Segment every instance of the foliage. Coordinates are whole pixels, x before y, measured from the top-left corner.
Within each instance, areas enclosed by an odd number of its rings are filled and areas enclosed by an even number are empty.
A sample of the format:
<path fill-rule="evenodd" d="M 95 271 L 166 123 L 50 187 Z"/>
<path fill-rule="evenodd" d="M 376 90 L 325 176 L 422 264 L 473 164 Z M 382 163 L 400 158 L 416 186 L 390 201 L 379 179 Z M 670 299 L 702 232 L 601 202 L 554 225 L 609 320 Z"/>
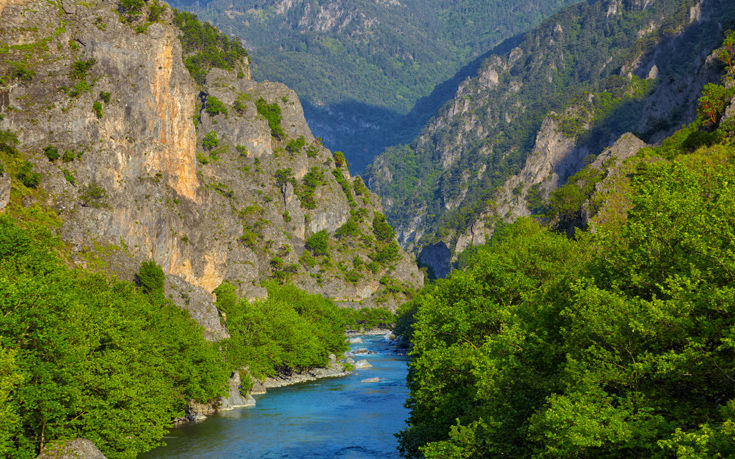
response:
<path fill-rule="evenodd" d="M 42 177 L 41 173 L 33 172 L 33 165 L 27 161 L 23 161 L 21 165 L 17 170 L 16 177 L 20 180 L 23 185 L 29 188 L 36 188 L 40 183 Z"/>
<path fill-rule="evenodd" d="M 222 308 L 227 311 L 228 327 L 231 337 L 225 344 L 227 359 L 235 367 L 248 366 L 251 374 L 257 378 L 309 367 L 326 365 L 330 353 L 339 354 L 347 349 L 344 334 L 346 320 L 342 311 L 332 301 L 318 295 L 311 295 L 292 286 L 282 286 L 275 283 L 266 283 L 268 299 L 252 302 L 245 300 L 233 301 L 232 289 L 216 289 L 218 307 L 220 307 L 222 292 Z"/>
<path fill-rule="evenodd" d="M 16 134 L 9 130 L 0 130 L 0 151 L 8 154 L 15 157 L 18 153 L 17 146 L 19 143 L 19 141 Z"/>
<path fill-rule="evenodd" d="M 128 22 L 132 22 L 140 16 L 145 5 L 145 0 L 120 0 L 120 4 L 119 11 L 125 18 Z"/>
<path fill-rule="evenodd" d="M 338 183 L 342 189 L 345 196 L 351 208 L 355 208 L 357 205 L 353 197 L 352 192 L 352 188 L 349 182 L 345 178 L 343 174 L 341 169 L 337 168 L 332 170 L 332 173 Z"/>
<path fill-rule="evenodd" d="M 107 198 L 107 191 L 96 182 L 91 182 L 79 188 L 79 198 L 82 204 L 89 207 L 98 208 L 103 207 L 105 204 L 104 200 Z"/>
<path fill-rule="evenodd" d="M 305 243 L 305 247 L 315 256 L 328 256 L 329 252 L 329 236 L 326 230 L 322 230 L 316 233 L 315 233 L 308 238 Z"/>
<path fill-rule="evenodd" d="M 97 101 L 96 100 L 93 104 L 93 110 L 95 114 L 98 119 L 102 119 L 103 117 L 103 110 L 101 102 Z"/>
<path fill-rule="evenodd" d="M 219 140 L 216 131 L 210 131 L 205 134 L 202 143 L 202 145 L 205 150 L 210 151 L 217 147 L 219 144 Z"/>
<path fill-rule="evenodd" d="M 662 148 L 671 158 L 650 160 L 656 149 L 641 153 L 626 197 L 631 207 L 620 230 L 599 226 L 594 235 L 579 233 L 576 241 L 553 233 L 528 218 L 498 230 L 491 244 L 475 251 L 465 269 L 422 290 L 401 320 L 411 330 L 413 349 L 409 378 L 411 414 L 407 428 L 398 436 L 403 455 L 434 457 L 543 456 L 572 457 L 659 457 L 681 455 L 692 457 L 726 457 L 735 452 L 731 425 L 735 422 L 735 368 L 731 335 L 735 318 L 733 290 L 735 257 L 730 249 L 735 231 L 735 147 L 717 143 L 692 153 L 666 142 Z M 691 134 L 679 136 L 679 145 Z"/>
<path fill-rule="evenodd" d="M 160 266 L 153 261 L 146 261 L 141 264 L 139 271 L 136 276 L 136 283 L 145 294 L 161 297 L 164 295 L 164 289 L 165 275 Z"/>
<path fill-rule="evenodd" d="M 343 152 L 339 151 L 334 151 L 333 156 L 335 162 L 335 166 L 338 168 L 347 167 L 348 165 L 347 160 L 346 160 Z"/>
<path fill-rule="evenodd" d="M 152 298 L 137 291 L 131 283 L 118 281 L 77 269 L 70 269 L 52 252 L 58 243 L 44 230 L 34 227 L 19 228 L 10 218 L 0 218 L 0 400 L 0 411 L 4 416 L 0 428 L 0 454 L 9 457 L 35 457 L 44 445 L 55 440 L 83 437 L 92 440 L 109 458 L 131 458 L 160 444 L 174 417 L 182 415 L 186 399 L 204 400 L 223 394 L 229 374 L 216 347 L 204 340 L 202 331 L 186 313 L 162 298 Z"/>
<path fill-rule="evenodd" d="M 174 9 L 174 23 L 182 32 L 180 39 L 185 57 L 184 62 L 192 77 L 198 84 L 203 84 L 207 74 L 211 68 L 221 68 L 227 70 L 233 69 L 236 63 L 248 54 L 238 40 L 230 38 L 219 31 L 208 22 L 203 23 L 193 14 Z"/>
<path fill-rule="evenodd" d="M 70 78 L 77 80 L 83 80 L 87 77 L 87 73 L 96 62 L 97 59 L 91 58 L 89 59 L 77 60 L 72 64 L 70 74 Z"/>
<path fill-rule="evenodd" d="M 277 102 L 269 104 L 261 97 L 256 102 L 256 108 L 259 114 L 266 119 L 270 127 L 272 136 L 280 139 L 286 136 L 281 126 L 280 121 L 282 120 L 281 109 Z"/>
<path fill-rule="evenodd" d="M 297 139 L 293 139 L 288 142 L 286 148 L 286 150 L 292 153 L 300 153 L 305 144 L 305 140 L 303 136 L 299 136 Z"/>
<path fill-rule="evenodd" d="M 218 98 L 213 95 L 208 95 L 206 101 L 205 112 L 211 116 L 215 116 L 219 114 L 223 114 L 228 117 L 228 111 L 224 103 L 219 100 Z"/>
<path fill-rule="evenodd" d="M 35 71 L 31 68 L 24 62 L 9 62 L 9 74 L 11 78 L 17 79 L 24 82 L 28 82 L 32 80 L 35 75 Z"/>
<path fill-rule="evenodd" d="M 714 125 L 716 125 L 725 110 L 727 102 L 735 92 L 735 89 L 722 86 L 717 84 L 709 83 L 704 88 L 702 97 L 699 98 L 698 113 Z"/>
<path fill-rule="evenodd" d="M 69 150 L 65 150 L 63 155 L 62 156 L 62 161 L 66 163 L 71 162 L 75 159 L 75 155 L 73 151 Z"/>
<path fill-rule="evenodd" d="M 388 328 L 392 327 L 396 320 L 396 315 L 390 310 L 383 308 L 370 308 L 364 307 L 357 309 L 351 309 L 345 310 L 348 317 L 348 326 L 354 330 L 367 330 L 381 328 Z"/>
<path fill-rule="evenodd" d="M 384 242 L 388 242 L 392 241 L 395 237 L 395 232 L 386 220 L 385 216 L 383 214 L 376 212 L 374 216 L 372 224 L 373 232 L 379 241 Z"/>
<path fill-rule="evenodd" d="M 297 192 L 301 201 L 301 206 L 307 209 L 314 209 L 317 207 L 314 195 L 316 188 L 320 185 L 326 184 L 322 169 L 318 167 L 314 166 L 307 173 L 302 180 L 304 185 Z"/>
<path fill-rule="evenodd" d="M 57 148 L 53 146 L 50 145 L 44 148 L 44 153 L 47 158 L 51 161 L 54 161 L 60 157 L 60 155 Z"/>
<path fill-rule="evenodd" d="M 726 65 L 728 72 L 731 77 L 735 77 L 735 31 L 731 30 L 727 32 L 726 37 L 721 46 L 717 51 L 719 59 Z"/>

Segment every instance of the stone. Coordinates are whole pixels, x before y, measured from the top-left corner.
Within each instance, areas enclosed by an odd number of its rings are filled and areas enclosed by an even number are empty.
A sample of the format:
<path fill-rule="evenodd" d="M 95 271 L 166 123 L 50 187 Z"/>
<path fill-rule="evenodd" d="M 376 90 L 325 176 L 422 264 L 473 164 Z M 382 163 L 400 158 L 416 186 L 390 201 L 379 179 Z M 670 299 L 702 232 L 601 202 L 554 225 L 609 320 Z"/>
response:
<path fill-rule="evenodd" d="M 373 378 L 369 378 L 361 380 L 361 383 L 376 383 L 380 382 L 380 378 L 379 377 L 375 377 Z"/>
<path fill-rule="evenodd" d="M 356 362 L 354 365 L 356 369 L 363 369 L 372 368 L 372 366 L 367 360 L 363 359 Z"/>
<path fill-rule="evenodd" d="M 362 338 L 358 337 L 354 338 L 349 339 L 349 342 L 352 344 L 362 344 L 363 342 Z"/>
<path fill-rule="evenodd" d="M 0 176 L 0 214 L 4 212 L 5 209 L 9 203 L 10 199 L 11 185 L 11 179 L 10 174 L 6 169 Z M 0 166 L 4 166 L 0 161 Z"/>
<path fill-rule="evenodd" d="M 55 443 L 45 446 L 39 456 L 36 457 L 39 459 L 106 459 L 100 450 L 90 440 L 83 438 L 79 438 L 61 443 Z"/>
<path fill-rule="evenodd" d="M 229 393 L 227 397 L 221 397 L 218 409 L 220 411 L 228 411 L 237 408 L 255 406 L 256 403 L 251 394 L 242 395 L 241 379 L 239 371 L 236 371 L 232 373 L 229 383 Z"/>

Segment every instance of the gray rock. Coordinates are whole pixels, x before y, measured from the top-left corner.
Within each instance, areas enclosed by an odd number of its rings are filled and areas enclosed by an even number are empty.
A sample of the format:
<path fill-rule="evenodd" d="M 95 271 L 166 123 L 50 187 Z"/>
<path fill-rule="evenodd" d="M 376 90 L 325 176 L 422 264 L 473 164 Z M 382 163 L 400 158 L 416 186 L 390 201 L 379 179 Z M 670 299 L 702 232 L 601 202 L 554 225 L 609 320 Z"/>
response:
<path fill-rule="evenodd" d="M 372 366 L 367 360 L 363 359 L 356 362 L 354 365 L 356 369 L 363 369 L 372 368 Z"/>
<path fill-rule="evenodd" d="M 10 199 L 11 185 L 11 179 L 10 174 L 6 169 L 5 172 L 0 175 L 0 213 L 2 213 L 9 203 Z M 0 162 L 0 166 L 3 166 L 2 162 Z"/>
<path fill-rule="evenodd" d="M 83 438 L 76 439 L 60 443 L 56 443 L 45 446 L 42 452 L 36 457 L 39 459 L 105 459 L 105 457 L 99 449 L 90 440 Z"/>
<path fill-rule="evenodd" d="M 361 380 L 361 383 L 376 383 L 380 382 L 380 378 L 379 377 L 375 377 L 373 378 L 369 378 Z"/>
<path fill-rule="evenodd" d="M 255 406 L 256 403 L 251 394 L 242 395 L 241 379 L 239 371 L 236 371 L 232 373 L 229 383 L 229 393 L 227 397 L 222 397 L 219 404 L 218 411 L 228 411 L 237 408 Z"/>

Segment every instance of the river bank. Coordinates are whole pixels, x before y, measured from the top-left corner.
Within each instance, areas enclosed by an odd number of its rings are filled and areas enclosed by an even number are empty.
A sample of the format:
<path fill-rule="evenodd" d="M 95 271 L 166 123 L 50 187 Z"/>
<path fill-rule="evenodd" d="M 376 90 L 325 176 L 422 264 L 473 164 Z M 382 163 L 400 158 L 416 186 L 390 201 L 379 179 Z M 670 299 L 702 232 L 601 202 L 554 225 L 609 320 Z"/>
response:
<path fill-rule="evenodd" d="M 357 368 L 345 376 L 300 382 L 269 389 L 267 395 L 254 395 L 256 406 L 219 413 L 202 422 L 188 424 L 172 431 L 165 440 L 169 444 L 142 457 L 148 458 L 198 457 L 207 458 L 234 457 L 301 457 L 305 458 L 338 457 L 368 458 L 373 457 L 398 457 L 394 433 L 402 429 L 407 415 L 404 405 L 408 392 L 405 382 L 407 368 L 405 356 L 389 342 L 383 339 L 384 334 L 360 335 L 364 343 L 351 344 L 351 352 L 365 348 L 368 352 L 356 355 L 370 363 L 370 368 Z"/>

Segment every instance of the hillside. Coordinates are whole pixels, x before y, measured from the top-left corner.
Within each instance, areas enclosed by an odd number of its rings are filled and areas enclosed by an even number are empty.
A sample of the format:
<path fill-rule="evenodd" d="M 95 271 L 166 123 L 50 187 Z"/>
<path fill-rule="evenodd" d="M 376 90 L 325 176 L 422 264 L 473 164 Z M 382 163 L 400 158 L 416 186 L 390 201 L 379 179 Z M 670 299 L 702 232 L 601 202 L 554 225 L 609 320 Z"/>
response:
<path fill-rule="evenodd" d="M 708 56 L 735 15 L 731 2 L 707 0 L 701 2 L 660 0 L 645 2 L 594 1 L 568 7 L 529 33 L 513 50 L 486 58 L 476 75 L 463 81 L 456 95 L 409 145 L 387 149 L 368 170 L 369 187 L 379 194 L 403 246 L 418 253 L 424 245 L 447 245 L 454 257 L 470 246 L 487 242 L 497 223 L 533 213 L 539 201 L 566 180 L 623 133 L 630 130 L 647 142 L 656 142 L 695 117 L 696 99 L 703 86 L 717 78 L 717 64 Z"/>
<path fill-rule="evenodd" d="M 451 2 L 432 0 L 377 1 L 371 0 L 339 0 L 326 3 L 309 0 L 286 1 L 280 0 L 195 1 L 176 0 L 171 5 L 194 12 L 212 22 L 224 31 L 242 38 L 253 55 L 255 79 L 282 81 L 296 91 L 305 103 L 307 119 L 316 134 L 324 139 L 325 145 L 345 152 L 353 170 L 359 172 L 386 146 L 408 141 L 447 98 L 442 92 L 432 94 L 436 86 L 450 79 L 463 67 L 504 40 L 533 27 L 572 0 L 540 1 L 536 0 L 490 1 L 466 0 Z M 426 98 L 410 116 L 406 116 L 422 98 Z"/>
<path fill-rule="evenodd" d="M 497 230 L 492 242 L 462 256 L 462 266 L 445 279 L 429 286 L 407 305 L 402 324 L 413 345 L 409 380 L 411 416 L 399 437 L 403 456 L 428 458 L 509 456 L 602 457 L 729 457 L 735 450 L 733 431 L 735 393 L 732 349 L 735 212 L 733 185 L 735 177 L 735 31 L 716 54 L 725 63 L 724 78 L 704 87 L 696 119 L 653 148 L 627 133 L 552 194 L 548 203 L 552 217 L 546 226 L 527 216 Z M 562 233 L 576 222 L 590 231 L 577 231 L 573 239 Z"/>

